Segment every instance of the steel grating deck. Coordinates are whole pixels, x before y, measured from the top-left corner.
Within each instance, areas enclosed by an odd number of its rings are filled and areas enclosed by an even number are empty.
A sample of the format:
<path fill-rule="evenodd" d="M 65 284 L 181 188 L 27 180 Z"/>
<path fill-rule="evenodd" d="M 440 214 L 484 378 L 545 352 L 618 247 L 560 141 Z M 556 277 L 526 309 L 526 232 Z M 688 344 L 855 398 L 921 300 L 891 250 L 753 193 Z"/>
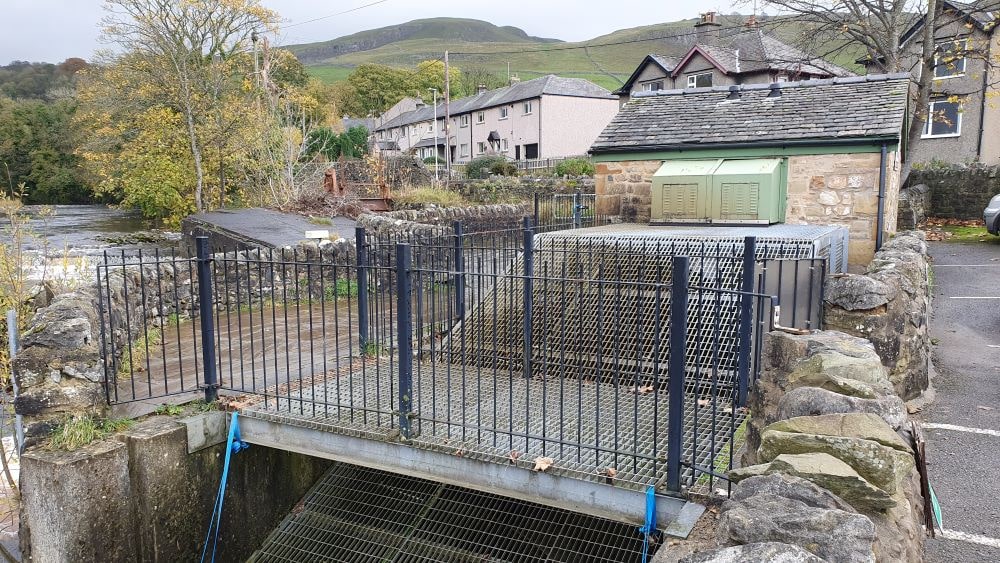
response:
<path fill-rule="evenodd" d="M 616 470 L 614 485 L 639 490 L 661 483 L 666 471 L 667 418 L 668 412 L 666 390 L 637 392 L 634 386 L 591 382 L 575 378 L 530 381 L 503 373 L 477 374 L 477 368 L 438 363 L 415 363 L 413 384 L 416 437 L 412 441 L 413 446 L 474 459 L 531 469 L 537 456 L 553 458 L 550 474 L 603 483 L 608 467 Z M 313 428 L 375 440 L 393 440 L 398 438 L 395 382 L 398 376 L 394 367 L 385 363 L 312 386 L 272 396 L 242 410 L 241 415 L 284 424 Z M 745 414 L 733 408 L 728 398 L 688 393 L 685 402 L 684 460 L 702 467 L 715 467 L 718 458 L 727 451 L 726 437 L 742 424 Z M 692 470 L 686 466 L 684 476 L 689 479 Z"/>
<path fill-rule="evenodd" d="M 636 526 L 422 479 L 337 462 L 303 500 L 265 540 L 262 546 L 248 561 L 255 563 L 294 562 L 298 563 L 383 561 L 388 562 L 481 562 L 485 561 L 622 563 L 642 560 L 643 540 Z M 650 548 L 650 555 L 657 549 L 655 542 Z"/>

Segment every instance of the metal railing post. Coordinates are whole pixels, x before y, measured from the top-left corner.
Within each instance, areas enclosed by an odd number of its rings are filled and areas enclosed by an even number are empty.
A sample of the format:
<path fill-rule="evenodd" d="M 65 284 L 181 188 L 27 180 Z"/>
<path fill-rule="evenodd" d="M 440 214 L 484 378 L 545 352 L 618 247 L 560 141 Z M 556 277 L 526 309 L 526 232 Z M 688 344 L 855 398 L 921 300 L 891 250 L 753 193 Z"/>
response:
<path fill-rule="evenodd" d="M 743 269 L 740 312 L 738 357 L 737 368 L 737 381 L 735 403 L 736 407 L 745 407 L 749 387 L 750 371 L 750 362 L 752 346 L 751 338 L 752 328 L 753 300 L 756 256 L 756 237 L 749 236 L 744 239 Z"/>
<path fill-rule="evenodd" d="M 677 256 L 673 258 L 673 268 L 671 290 L 669 337 L 670 351 L 668 359 L 668 428 L 667 455 L 667 489 L 678 493 L 681 488 L 681 474 L 684 426 L 684 404 L 686 333 L 688 290 L 689 257 Z"/>
<path fill-rule="evenodd" d="M 401 438 L 405 440 L 412 438 L 411 417 L 413 410 L 412 383 L 413 368 L 412 339 L 412 314 L 411 291 L 411 247 L 407 244 L 396 244 L 397 303 L 398 398 L 399 415 L 398 420 Z"/>
<path fill-rule="evenodd" d="M 465 271 L 463 247 L 463 229 L 460 221 L 454 221 L 453 228 L 455 237 L 454 250 L 455 284 L 454 283 L 455 295 L 456 319 L 464 319 L 465 315 Z"/>
<path fill-rule="evenodd" d="M 540 224 L 540 194 L 536 191 L 533 195 L 533 224 L 537 229 Z"/>
<path fill-rule="evenodd" d="M 527 379 L 531 377 L 532 371 L 532 315 L 533 293 L 533 231 L 527 224 L 528 220 L 526 217 L 523 238 L 523 263 L 524 267 L 523 290 L 523 376 Z"/>
<path fill-rule="evenodd" d="M 213 260 L 210 251 L 208 237 L 200 236 L 196 238 L 196 248 L 199 300 L 199 311 L 202 343 L 205 396 L 205 401 L 209 403 L 217 400 L 217 391 L 218 385 L 216 359 L 214 318 L 213 311 L 212 266 Z"/>
<path fill-rule="evenodd" d="M 358 331 L 360 352 L 363 356 L 366 352 L 370 335 L 369 326 L 367 267 L 368 260 L 366 242 L 366 232 L 364 227 L 356 227 L 356 275 L 357 281 Z"/>
<path fill-rule="evenodd" d="M 573 228 L 576 229 L 582 227 L 582 215 L 581 192 L 577 189 L 573 195 Z"/>

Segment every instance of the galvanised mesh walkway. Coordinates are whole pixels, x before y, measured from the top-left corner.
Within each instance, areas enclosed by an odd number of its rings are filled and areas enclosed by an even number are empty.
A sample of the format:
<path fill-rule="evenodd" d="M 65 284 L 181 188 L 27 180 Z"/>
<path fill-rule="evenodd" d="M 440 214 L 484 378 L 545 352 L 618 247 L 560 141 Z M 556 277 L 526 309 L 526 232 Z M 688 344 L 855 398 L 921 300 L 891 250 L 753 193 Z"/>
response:
<path fill-rule="evenodd" d="M 255 563 L 297 562 L 457 562 L 480 563 L 484 561 L 622 563 L 642 560 L 642 537 L 636 526 L 435 482 L 341 463 L 337 463 L 268 537 L 249 561 Z"/>
<path fill-rule="evenodd" d="M 610 468 L 615 486 L 644 490 L 647 486 L 660 484 L 666 472 L 666 458 L 668 399 L 665 386 L 633 385 L 630 381 L 603 383 L 576 378 L 527 380 L 519 377 L 444 363 L 414 363 L 413 385 L 416 436 L 411 445 L 465 457 L 531 469 L 539 456 L 553 459 L 548 473 L 598 482 L 607 482 Z M 242 410 L 241 415 L 377 440 L 397 440 L 397 371 L 387 362 L 318 384 L 276 394 Z M 700 467 L 728 469 L 728 449 L 726 441 L 742 423 L 746 413 L 734 408 L 726 396 L 712 401 L 709 388 L 701 394 L 686 392 L 683 457 Z M 690 477 L 691 467 L 686 467 L 685 475 Z"/>

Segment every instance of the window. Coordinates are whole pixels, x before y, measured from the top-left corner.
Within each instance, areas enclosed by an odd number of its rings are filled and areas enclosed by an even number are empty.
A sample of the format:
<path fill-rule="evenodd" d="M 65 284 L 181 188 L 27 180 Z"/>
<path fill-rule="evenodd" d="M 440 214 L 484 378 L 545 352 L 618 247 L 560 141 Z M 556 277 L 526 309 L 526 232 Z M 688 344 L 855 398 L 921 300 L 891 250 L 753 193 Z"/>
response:
<path fill-rule="evenodd" d="M 509 151 L 509 143 L 507 139 L 504 139 L 501 141 L 502 151 L 505 152 Z"/>
<path fill-rule="evenodd" d="M 427 127 L 427 131 L 428 133 L 432 133 L 434 129 L 434 123 L 432 122 L 433 123 L 429 123 Z"/>
<path fill-rule="evenodd" d="M 789 78 L 787 74 L 778 74 L 775 81 L 780 83 L 781 82 L 788 82 Z"/>
<path fill-rule="evenodd" d="M 965 75 L 966 63 L 965 53 L 968 48 L 968 39 L 961 39 L 942 42 L 935 45 L 934 70 L 934 79 L 940 79 L 957 77 Z"/>
<path fill-rule="evenodd" d="M 460 155 L 463 157 L 468 157 L 469 155 L 469 145 L 467 144 L 461 144 L 460 147 Z"/>
<path fill-rule="evenodd" d="M 642 84 L 641 87 L 642 91 L 646 92 L 664 90 L 664 85 L 663 81 L 656 81 Z"/>
<path fill-rule="evenodd" d="M 477 115 L 477 123 L 484 123 L 485 121 L 485 112 L 478 112 Z"/>
<path fill-rule="evenodd" d="M 499 109 L 500 119 L 506 119 L 508 118 L 508 114 L 509 108 L 505 106 L 504 106 Z"/>
<path fill-rule="evenodd" d="M 482 142 L 478 142 L 477 145 L 477 154 L 483 154 L 483 153 L 487 152 L 487 148 L 486 143 Z"/>
<path fill-rule="evenodd" d="M 704 73 L 693 74 L 687 76 L 687 88 L 712 87 L 712 72 L 706 72 Z"/>
<path fill-rule="evenodd" d="M 959 101 L 945 100 L 931 101 L 928 110 L 928 115 L 922 136 L 923 138 L 944 137 L 955 137 L 960 136 L 961 130 L 961 105 Z"/>
<path fill-rule="evenodd" d="M 523 113 L 526 115 L 531 114 L 533 110 L 533 103 L 530 101 L 528 101 L 523 103 Z"/>
<path fill-rule="evenodd" d="M 461 116 L 460 121 L 461 127 L 467 127 L 469 124 L 469 116 L 470 115 L 466 114 Z"/>

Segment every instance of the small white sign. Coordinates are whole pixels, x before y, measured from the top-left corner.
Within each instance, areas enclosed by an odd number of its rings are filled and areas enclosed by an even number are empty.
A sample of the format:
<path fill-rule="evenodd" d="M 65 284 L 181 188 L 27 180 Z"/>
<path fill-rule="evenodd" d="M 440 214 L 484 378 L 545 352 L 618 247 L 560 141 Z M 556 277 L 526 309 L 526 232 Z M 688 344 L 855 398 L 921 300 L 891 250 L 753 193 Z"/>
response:
<path fill-rule="evenodd" d="M 310 239 L 328 239 L 330 235 L 328 230 L 309 230 L 305 232 L 305 238 Z"/>

